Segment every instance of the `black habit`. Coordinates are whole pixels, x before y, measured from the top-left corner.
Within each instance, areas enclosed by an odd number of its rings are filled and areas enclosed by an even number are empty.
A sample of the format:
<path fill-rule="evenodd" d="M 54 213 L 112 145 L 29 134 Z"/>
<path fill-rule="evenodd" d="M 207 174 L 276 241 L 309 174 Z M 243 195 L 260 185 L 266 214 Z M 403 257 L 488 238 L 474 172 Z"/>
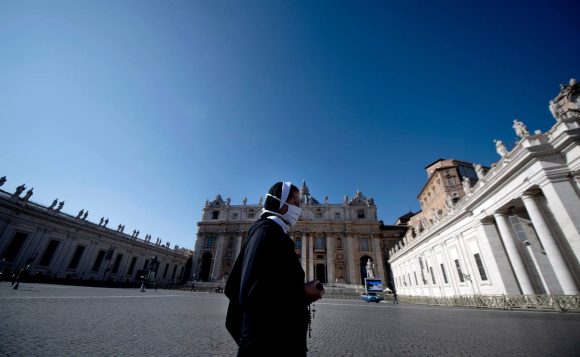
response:
<path fill-rule="evenodd" d="M 226 321 L 226 327 L 239 346 L 238 356 L 252 356 L 275 355 L 281 352 L 290 356 L 306 356 L 306 336 L 308 325 L 308 305 L 304 290 L 304 271 L 294 249 L 294 242 L 274 220 L 266 218 L 269 214 L 265 214 L 249 229 L 248 238 L 235 262 L 224 291 L 230 301 Z"/>

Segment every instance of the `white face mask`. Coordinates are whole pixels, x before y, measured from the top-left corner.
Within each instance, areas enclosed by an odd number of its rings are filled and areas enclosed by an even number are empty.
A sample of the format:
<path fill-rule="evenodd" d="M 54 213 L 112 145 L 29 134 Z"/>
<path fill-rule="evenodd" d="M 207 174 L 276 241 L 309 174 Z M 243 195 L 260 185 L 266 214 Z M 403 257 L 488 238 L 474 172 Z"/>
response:
<path fill-rule="evenodd" d="M 290 204 L 287 202 L 283 202 L 283 204 L 287 205 L 288 209 L 286 213 L 280 216 L 282 216 L 288 223 L 290 227 L 294 226 L 297 222 L 299 217 L 300 217 L 302 209 L 301 208 L 294 205 Z M 266 195 L 269 196 L 281 202 L 282 202 L 279 198 L 269 194 Z"/>

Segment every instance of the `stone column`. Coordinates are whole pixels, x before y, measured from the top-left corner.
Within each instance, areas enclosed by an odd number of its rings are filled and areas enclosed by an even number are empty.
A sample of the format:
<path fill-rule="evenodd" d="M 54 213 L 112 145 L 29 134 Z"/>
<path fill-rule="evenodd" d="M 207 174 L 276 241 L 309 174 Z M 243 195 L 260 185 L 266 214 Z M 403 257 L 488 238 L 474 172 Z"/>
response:
<path fill-rule="evenodd" d="M 347 233 L 347 260 L 348 268 L 349 284 L 354 285 L 358 285 L 356 274 L 356 268 L 358 268 L 357 262 L 355 261 L 355 257 L 354 238 L 351 233 Z"/>
<path fill-rule="evenodd" d="M 496 212 L 493 214 L 497 224 L 507 255 L 517 280 L 519 283 L 522 295 L 530 295 L 534 294 L 534 291 L 532 283 L 516 245 L 516 238 L 512 232 L 511 226 L 505 214 L 500 212 Z M 505 286 L 508 294 L 514 293 L 509 289 Z"/>
<path fill-rule="evenodd" d="M 334 262 L 335 252 L 334 245 L 335 247 L 334 240 L 336 239 L 335 235 L 330 235 L 326 234 L 326 245 L 327 253 L 326 251 L 327 259 L 327 279 L 328 279 L 327 283 L 332 284 L 335 282 L 335 275 Z"/>
<path fill-rule="evenodd" d="M 557 181 L 551 181 L 541 187 L 543 193 L 546 199 L 551 211 L 561 230 L 565 238 L 569 243 L 571 247 L 571 252 L 576 258 L 580 260 L 580 200 L 572 182 L 568 178 Z"/>
<path fill-rule="evenodd" d="M 211 274 L 211 281 L 216 282 L 214 281 L 218 281 L 220 278 L 221 264 L 223 252 L 223 248 L 225 239 L 225 234 L 226 233 L 222 232 L 218 234 L 218 239 L 215 252 Z"/>
<path fill-rule="evenodd" d="M 308 264 L 308 276 L 307 280 L 310 281 L 314 279 L 314 235 L 315 234 L 311 233 L 309 239 L 308 253 L 309 257 Z"/>
<path fill-rule="evenodd" d="M 372 244 L 372 248 L 374 252 L 375 258 L 375 270 L 376 277 L 380 279 L 386 284 L 385 279 L 385 271 L 382 256 L 382 254 L 380 242 L 380 238 L 371 236 Z"/>
<path fill-rule="evenodd" d="M 308 279 L 307 270 L 307 256 L 308 238 L 306 233 L 302 231 L 301 248 L 301 263 L 302 267 L 305 272 L 305 278 Z"/>
<path fill-rule="evenodd" d="M 236 259 L 240 253 L 241 251 L 243 238 L 243 234 L 241 233 L 240 233 L 237 239 L 236 255 L 235 255 L 234 259 Z"/>
<path fill-rule="evenodd" d="M 572 275 L 567 266 L 563 256 L 553 235 L 551 232 L 547 223 L 541 212 L 539 205 L 534 196 L 527 194 L 522 195 L 522 200 L 531 219 L 538 236 L 541 241 L 546 253 L 548 259 L 554 270 L 556 277 L 560 284 L 565 295 L 575 295 L 579 293 Z"/>

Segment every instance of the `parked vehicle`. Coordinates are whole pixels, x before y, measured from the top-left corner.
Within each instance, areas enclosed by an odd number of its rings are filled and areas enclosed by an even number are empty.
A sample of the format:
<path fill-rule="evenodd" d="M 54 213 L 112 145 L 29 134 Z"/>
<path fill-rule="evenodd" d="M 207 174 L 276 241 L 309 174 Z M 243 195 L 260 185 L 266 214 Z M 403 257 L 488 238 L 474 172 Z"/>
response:
<path fill-rule="evenodd" d="M 367 302 L 367 303 L 374 302 L 379 303 L 383 298 L 382 296 L 376 293 L 370 292 L 369 293 L 361 295 L 361 299 Z"/>

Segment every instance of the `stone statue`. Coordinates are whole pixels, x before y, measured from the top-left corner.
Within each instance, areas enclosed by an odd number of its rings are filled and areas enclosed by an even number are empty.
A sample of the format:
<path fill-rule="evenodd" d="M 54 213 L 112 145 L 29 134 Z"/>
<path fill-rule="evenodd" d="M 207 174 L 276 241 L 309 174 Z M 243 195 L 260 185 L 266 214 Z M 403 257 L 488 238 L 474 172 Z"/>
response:
<path fill-rule="evenodd" d="M 121 229 L 121 224 L 119 224 L 117 228 L 118 233 Z"/>
<path fill-rule="evenodd" d="M 56 206 L 58 202 L 58 197 L 57 200 L 56 198 L 48 208 L 50 210 L 51 210 Z"/>
<path fill-rule="evenodd" d="M 453 198 L 451 196 L 447 196 L 447 197 L 445 201 L 445 207 L 448 212 L 452 211 L 454 208 Z"/>
<path fill-rule="evenodd" d="M 2 176 L 4 177 L 0 177 L 0 187 L 4 185 L 3 184 L 7 181 L 6 176 Z"/>
<path fill-rule="evenodd" d="M 25 195 L 23 199 L 26 202 L 28 202 L 29 198 L 33 195 L 33 188 L 32 188 L 28 190 Z"/>
<path fill-rule="evenodd" d="M 514 119 L 513 123 L 513 127 L 517 136 L 521 139 L 525 138 L 525 137 L 529 136 L 529 132 L 527 128 L 524 123 L 518 120 L 519 119 Z"/>
<path fill-rule="evenodd" d="M 76 217 L 78 219 L 82 218 L 81 217 L 84 213 L 84 209 L 81 209 Z"/>
<path fill-rule="evenodd" d="M 554 99 L 550 101 L 549 108 L 552 115 L 558 121 L 573 119 L 580 119 L 580 84 L 573 78 L 565 85 L 561 84 L 559 94 Z"/>
<path fill-rule="evenodd" d="M 344 204 L 347 205 L 349 200 L 348 196 L 346 195 L 344 195 Z"/>
<path fill-rule="evenodd" d="M 367 260 L 366 269 L 366 277 L 371 279 L 374 278 L 373 265 L 370 258 Z"/>
<path fill-rule="evenodd" d="M 229 197 L 227 197 L 225 202 L 226 206 L 230 206 L 231 202 L 231 198 Z"/>
<path fill-rule="evenodd" d="M 508 152 L 502 140 L 494 140 L 494 141 L 496 145 L 496 149 L 497 153 L 501 156 L 502 159 L 506 157 L 508 154 Z"/>
<path fill-rule="evenodd" d="M 473 164 L 475 171 L 479 180 L 483 179 L 485 174 L 484 173 L 483 168 L 481 164 Z"/>
<path fill-rule="evenodd" d="M 88 209 L 84 214 L 82 218 L 82 219 L 84 222 L 87 218 L 89 213 Z"/>
<path fill-rule="evenodd" d="M 105 217 L 101 217 L 100 221 L 98 225 L 101 226 L 103 224 L 104 218 Z"/>
<path fill-rule="evenodd" d="M 140 232 L 139 231 L 138 229 L 135 234 L 135 237 L 138 237 Z"/>
<path fill-rule="evenodd" d="M 329 200 L 329 198 L 327 194 L 324 198 L 324 203 L 327 204 L 328 204 Z"/>
<path fill-rule="evenodd" d="M 205 204 L 206 209 L 207 208 L 210 207 L 210 204 L 208 199 L 206 199 Z"/>
<path fill-rule="evenodd" d="M 63 201 L 59 202 L 58 206 L 55 211 L 60 212 L 64 206 L 65 202 L 66 201 Z"/>
<path fill-rule="evenodd" d="M 124 232 L 125 226 L 126 225 L 122 225 L 120 231 L 122 234 Z"/>
<path fill-rule="evenodd" d="M 258 205 L 262 205 L 263 201 L 263 197 L 261 196 L 260 195 Z"/>
<path fill-rule="evenodd" d="M 247 197 L 244 197 L 243 202 L 244 207 L 246 205 L 248 200 Z"/>
<path fill-rule="evenodd" d="M 23 185 L 18 186 L 16 189 L 15 194 L 14 192 L 13 197 L 18 197 L 26 188 L 25 184 L 21 184 Z"/>
<path fill-rule="evenodd" d="M 108 217 L 107 219 L 105 219 L 103 227 L 106 227 L 109 221 Z"/>
<path fill-rule="evenodd" d="M 463 177 L 462 184 L 464 193 L 467 195 L 468 194 L 471 192 L 471 182 L 469 178 L 467 177 Z"/>

